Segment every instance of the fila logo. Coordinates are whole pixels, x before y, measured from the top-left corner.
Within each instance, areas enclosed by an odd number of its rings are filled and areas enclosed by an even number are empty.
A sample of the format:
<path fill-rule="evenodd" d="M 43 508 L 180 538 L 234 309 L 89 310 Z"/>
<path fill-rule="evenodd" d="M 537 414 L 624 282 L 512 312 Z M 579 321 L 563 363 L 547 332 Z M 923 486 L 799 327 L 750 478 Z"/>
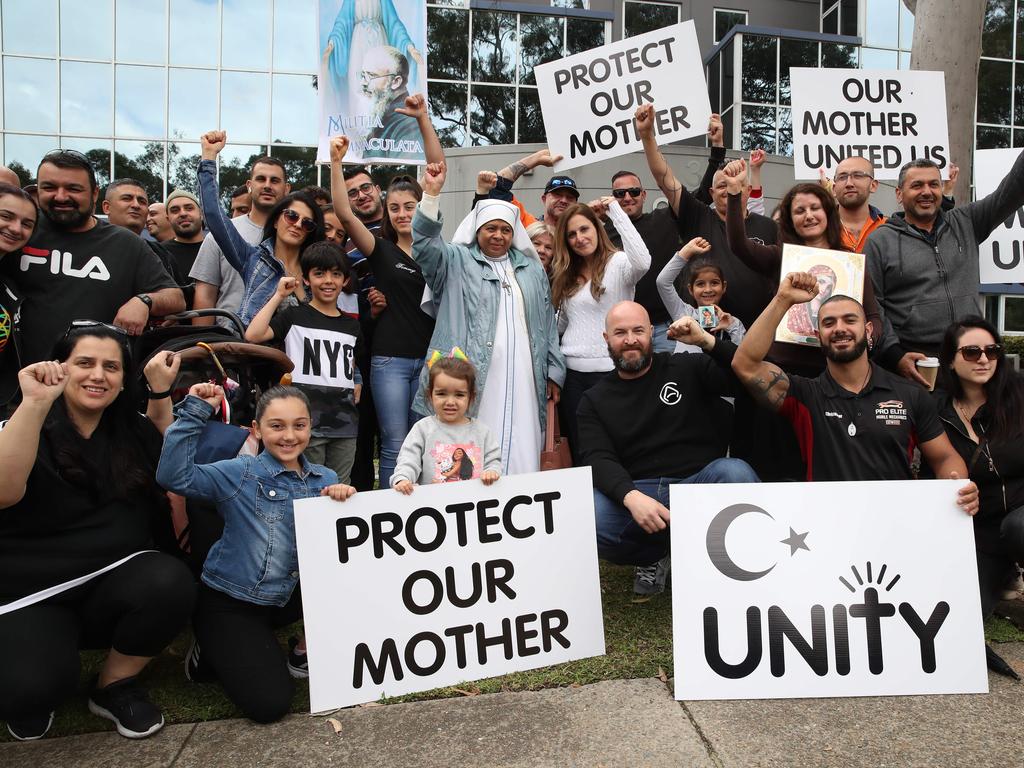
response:
<path fill-rule="evenodd" d="M 88 278 L 101 281 L 109 281 L 111 277 L 104 263 L 99 256 L 94 256 L 87 261 L 83 267 L 79 268 L 72 267 L 72 254 L 55 249 L 51 251 L 30 247 L 24 247 L 20 264 L 21 271 L 28 271 L 31 265 L 48 265 L 50 273 L 56 275 L 61 274 L 77 278 Z"/>

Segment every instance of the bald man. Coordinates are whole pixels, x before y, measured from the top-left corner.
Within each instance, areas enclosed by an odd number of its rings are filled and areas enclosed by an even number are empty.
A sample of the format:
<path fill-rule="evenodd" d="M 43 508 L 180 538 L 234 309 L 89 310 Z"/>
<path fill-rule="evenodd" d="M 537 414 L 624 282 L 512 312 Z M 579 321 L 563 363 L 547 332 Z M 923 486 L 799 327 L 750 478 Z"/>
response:
<path fill-rule="evenodd" d="M 17 174 L 6 166 L 0 166 L 0 183 L 4 183 L 12 185 L 12 186 L 21 187 L 21 181 Z"/>
<path fill-rule="evenodd" d="M 736 348 L 730 341 L 717 340 L 690 317 L 684 317 L 669 326 L 669 337 L 700 348 L 704 354 L 653 353 L 649 313 L 636 302 L 620 302 L 608 312 L 604 334 L 615 371 L 585 392 L 578 409 L 579 431 L 583 462 L 593 468 L 596 524 L 599 556 L 614 563 L 639 565 L 634 590 L 642 598 L 662 591 L 668 568 L 669 484 L 683 483 L 758 482 L 757 474 L 742 460 L 726 458 L 732 424 L 731 406 L 721 399 L 738 388 L 729 368 Z"/>
<path fill-rule="evenodd" d="M 844 245 L 852 251 L 862 253 L 868 235 L 886 222 L 886 218 L 879 209 L 869 204 L 870 196 L 878 189 L 878 182 L 874 177 L 874 168 L 872 163 L 863 157 L 853 156 L 845 159 L 837 166 L 832 184 L 832 190 L 838 204 Z"/>

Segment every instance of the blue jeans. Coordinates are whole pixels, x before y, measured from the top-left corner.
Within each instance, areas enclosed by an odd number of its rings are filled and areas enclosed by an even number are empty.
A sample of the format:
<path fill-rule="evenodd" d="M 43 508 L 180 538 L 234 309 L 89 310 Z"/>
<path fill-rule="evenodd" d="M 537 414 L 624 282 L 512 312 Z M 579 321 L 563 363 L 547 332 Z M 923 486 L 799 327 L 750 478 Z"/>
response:
<path fill-rule="evenodd" d="M 598 553 L 601 558 L 617 564 L 648 565 L 655 563 L 668 553 L 670 540 L 668 528 L 652 534 L 646 532 L 636 523 L 628 509 L 621 503 L 613 501 L 595 488 L 594 499 Z M 658 478 L 633 481 L 636 489 L 669 508 L 669 487 L 673 484 L 708 483 L 732 483 L 759 482 L 758 476 L 746 462 L 731 458 L 720 458 L 711 462 L 697 473 L 686 478 Z"/>
<path fill-rule="evenodd" d="M 390 357 L 373 355 L 371 359 L 370 383 L 379 424 L 381 440 L 379 478 L 379 488 L 389 488 L 391 479 L 402 444 L 411 428 L 419 418 L 411 408 L 419 387 L 419 379 L 423 364 L 423 358 Z"/>
<path fill-rule="evenodd" d="M 663 323 L 653 323 L 652 336 L 653 351 L 656 353 L 665 352 L 674 353 L 676 344 L 675 340 L 669 339 L 666 334 L 670 323 L 665 322 Z"/>

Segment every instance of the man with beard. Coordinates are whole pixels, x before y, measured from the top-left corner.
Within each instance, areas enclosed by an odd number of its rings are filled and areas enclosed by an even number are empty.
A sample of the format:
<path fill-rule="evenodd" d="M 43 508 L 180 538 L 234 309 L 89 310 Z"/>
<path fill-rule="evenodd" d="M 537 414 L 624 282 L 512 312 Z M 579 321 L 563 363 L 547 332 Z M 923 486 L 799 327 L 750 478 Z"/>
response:
<path fill-rule="evenodd" d="M 687 316 L 670 325 L 670 337 L 700 347 L 705 354 L 652 353 L 652 325 L 647 311 L 638 303 L 626 301 L 615 305 L 608 313 L 604 335 L 616 370 L 585 392 L 577 411 L 583 462 L 593 468 L 596 525 L 599 556 L 614 563 L 639 565 L 635 587 L 636 594 L 646 596 L 662 591 L 667 567 L 657 565 L 668 554 L 669 485 L 678 483 L 758 482 L 757 474 L 743 461 L 725 457 L 731 430 L 731 411 L 720 396 L 733 394 L 734 379 L 727 370 L 736 348 L 730 341 L 717 340 Z"/>
<path fill-rule="evenodd" d="M 868 159 L 858 156 L 852 156 L 842 160 L 836 168 L 832 185 L 832 192 L 838 204 L 844 245 L 853 252 L 862 253 L 868 236 L 885 222 L 886 218 L 879 209 L 870 204 L 870 196 L 878 189 L 878 182 L 874 177 L 874 166 Z"/>
<path fill-rule="evenodd" d="M 122 178 L 114 181 L 107 187 L 102 204 L 102 211 L 107 215 L 109 224 L 126 229 L 140 236 L 147 231 L 149 216 L 149 207 L 148 196 L 141 182 L 130 178 Z M 181 271 L 168 252 L 155 238 L 151 240 L 143 238 L 147 245 L 158 258 L 163 266 L 172 277 L 176 285 L 181 286 L 186 282 L 187 271 Z"/>
<path fill-rule="evenodd" d="M 194 309 L 202 309 L 214 307 L 236 313 L 239 309 L 244 292 L 244 282 L 241 276 L 229 263 L 212 235 L 208 234 L 201 245 L 189 275 L 195 282 Z M 245 215 L 232 218 L 231 222 L 244 240 L 254 247 L 264 240 L 263 231 L 269 213 L 274 207 L 290 190 L 285 167 L 279 158 L 267 156 L 256 157 L 252 165 L 250 179 L 245 183 L 251 196 L 251 210 Z M 195 319 L 194 324 L 213 325 L 212 318 Z M 217 324 L 234 329 L 233 323 L 218 317 Z"/>
<path fill-rule="evenodd" d="M 860 302 L 837 293 L 819 308 L 817 335 L 826 358 L 826 370 L 814 380 L 786 373 L 765 359 L 777 327 L 792 306 L 810 301 L 818 295 L 818 280 L 810 273 L 790 273 L 782 280 L 778 292 L 747 333 L 734 356 L 732 369 L 760 404 L 780 412 L 793 423 L 807 467 L 807 480 L 905 480 L 913 478 L 910 459 L 917 446 L 937 478 L 968 478 L 967 468 L 947 437 L 934 404 L 926 390 L 869 362 L 866 342 L 871 329 Z M 972 482 L 958 491 L 958 504 L 972 515 L 977 509 L 977 489 Z"/>
<path fill-rule="evenodd" d="M 201 206 L 197 197 L 187 190 L 175 190 L 169 194 L 165 206 L 175 237 L 161 244 L 170 254 L 182 274 L 188 275 L 192 268 L 204 239 L 203 218 Z"/>
<path fill-rule="evenodd" d="M 44 156 L 37 171 L 39 205 L 42 215 L 20 259 L 2 259 L 0 270 L 18 286 L 25 298 L 21 310 L 23 366 L 46 359 L 55 343 L 74 319 L 85 318 L 115 325 L 136 336 L 142 332 L 152 318 L 184 310 L 184 296 L 155 255 L 139 236 L 92 216 L 99 192 L 93 167 L 85 156 L 69 150 L 56 150 Z"/>
<path fill-rule="evenodd" d="M 424 152 L 420 130 L 416 119 L 397 110 L 404 107 L 408 97 L 409 69 L 408 59 L 398 50 L 389 46 L 381 46 L 368 50 L 362 62 L 361 89 L 369 104 L 370 111 L 368 125 L 375 126 L 369 133 L 363 154 L 368 156 L 421 163 Z"/>

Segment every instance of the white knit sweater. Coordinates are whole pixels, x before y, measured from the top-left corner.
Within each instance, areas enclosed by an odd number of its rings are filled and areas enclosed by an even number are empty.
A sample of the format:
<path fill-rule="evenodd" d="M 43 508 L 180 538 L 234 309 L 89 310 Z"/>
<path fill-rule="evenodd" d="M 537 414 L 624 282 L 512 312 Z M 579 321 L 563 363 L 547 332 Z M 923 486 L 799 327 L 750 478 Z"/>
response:
<path fill-rule="evenodd" d="M 606 315 L 613 305 L 621 301 L 634 299 L 635 286 L 650 268 L 651 258 L 647 247 L 632 223 L 616 201 L 608 206 L 608 215 L 621 237 L 624 250 L 616 252 L 609 260 L 602 279 L 604 294 L 596 302 L 591 292 L 591 284 L 589 280 L 561 305 L 559 317 L 559 330 L 562 334 L 561 349 L 569 369 L 582 372 L 611 371 L 613 367 L 603 335 Z"/>

